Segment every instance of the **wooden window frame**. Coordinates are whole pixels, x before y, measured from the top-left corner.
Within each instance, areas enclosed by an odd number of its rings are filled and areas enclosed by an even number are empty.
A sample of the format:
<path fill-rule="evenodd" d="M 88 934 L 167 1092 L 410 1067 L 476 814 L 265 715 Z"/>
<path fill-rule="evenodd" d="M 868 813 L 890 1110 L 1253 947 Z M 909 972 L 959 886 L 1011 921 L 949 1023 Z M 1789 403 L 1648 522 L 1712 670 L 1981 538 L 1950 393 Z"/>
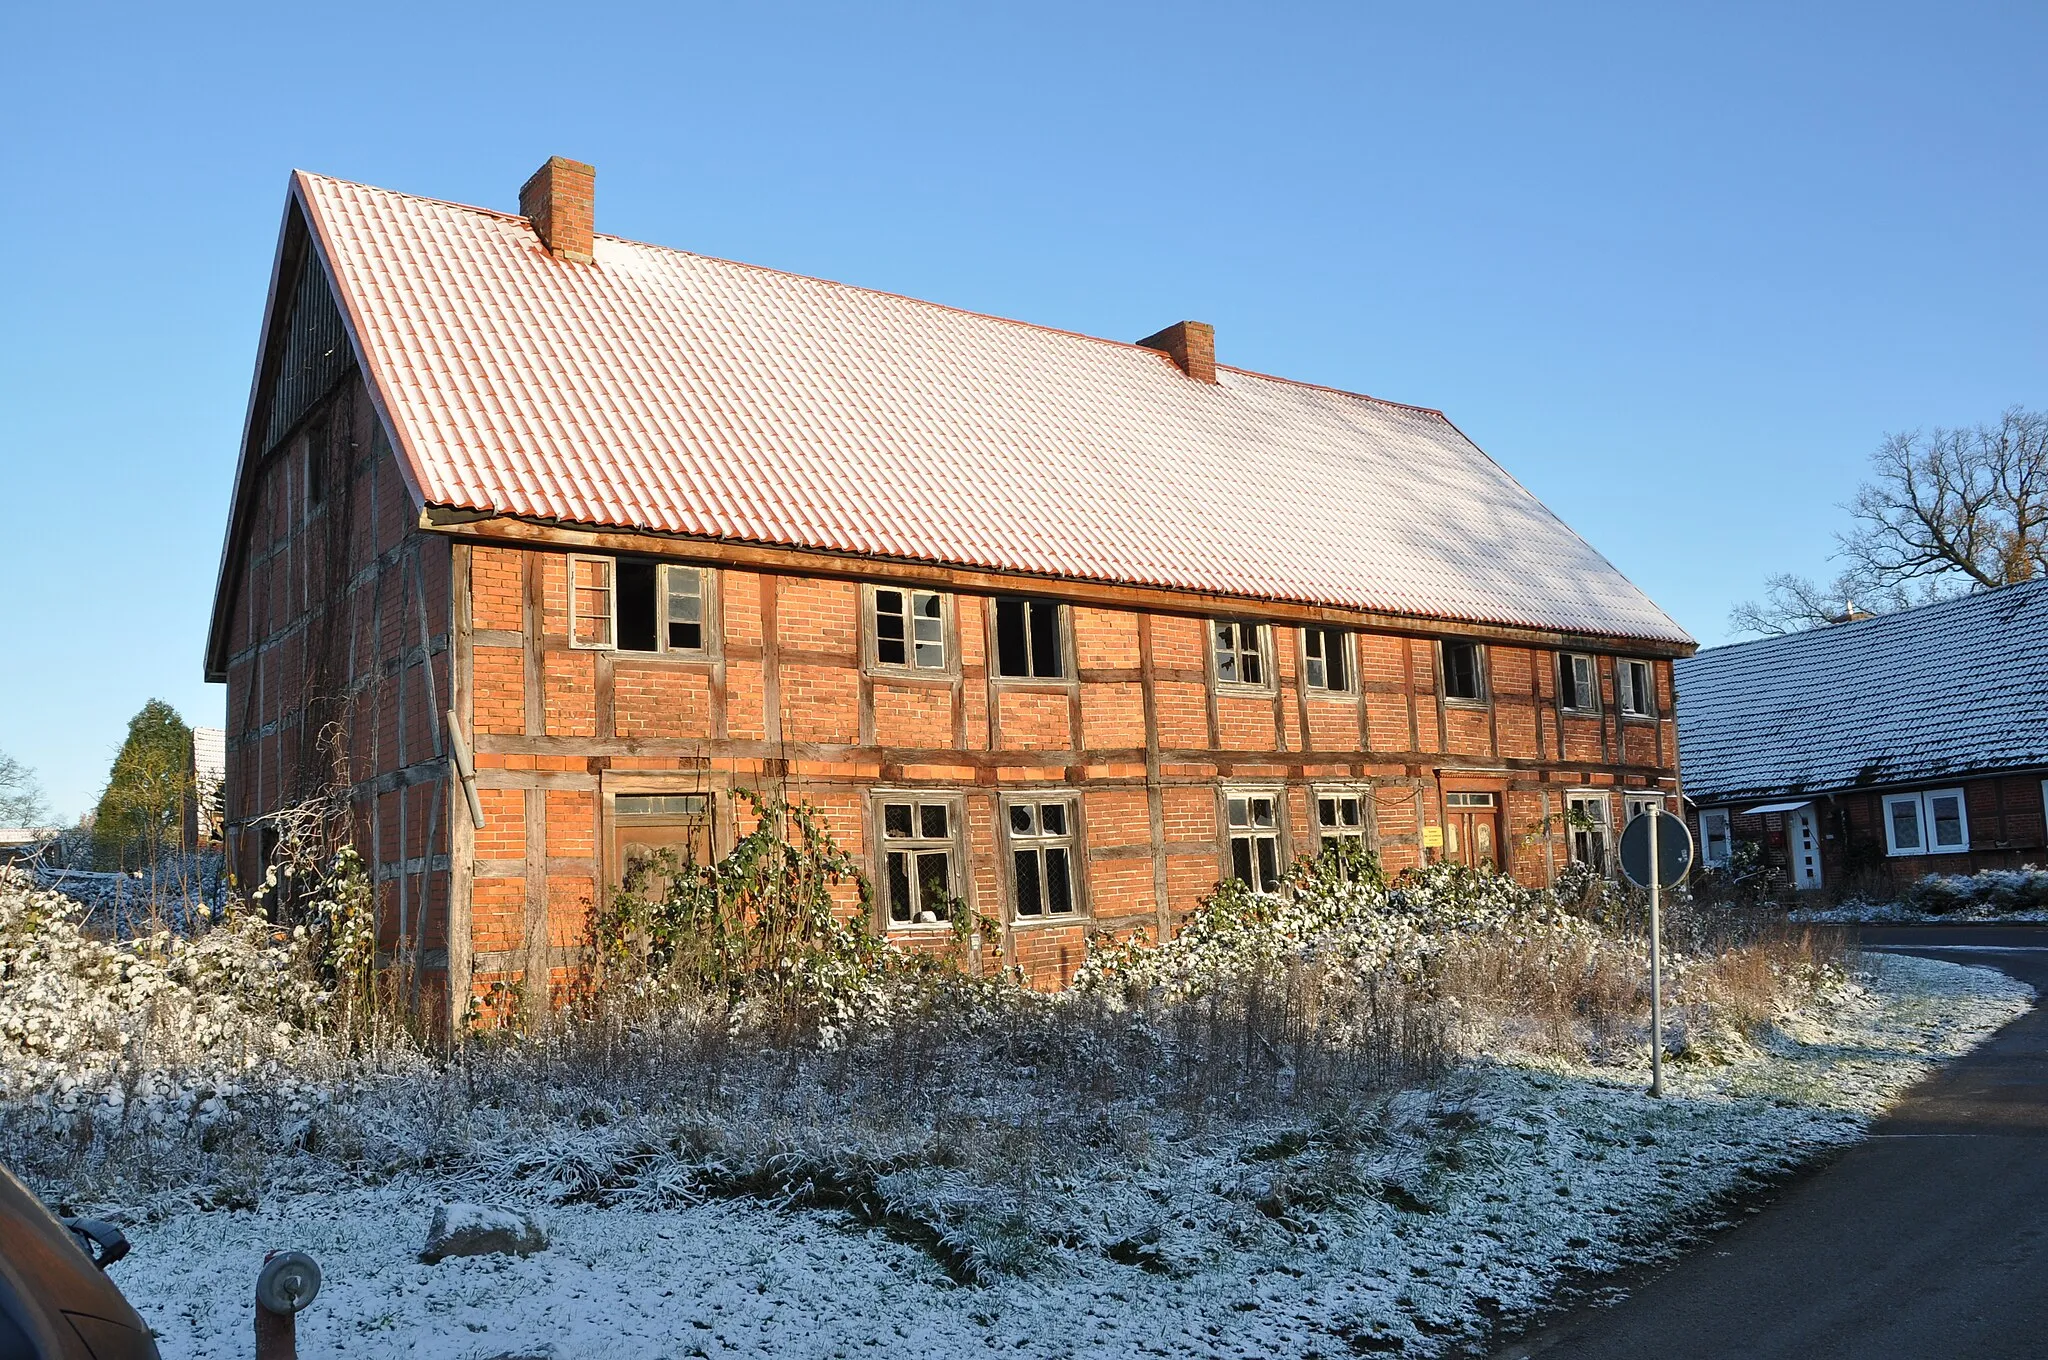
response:
<path fill-rule="evenodd" d="M 960 675 L 960 652 L 956 597 L 952 592 L 916 585 L 864 582 L 860 598 L 861 664 L 866 674 L 896 680 L 950 681 Z M 945 652 L 943 667 L 916 667 L 915 613 L 909 611 L 918 596 L 937 596 L 941 605 L 941 637 Z M 879 655 L 878 594 L 885 591 L 901 592 L 906 598 L 905 663 L 882 662 Z"/>
<path fill-rule="evenodd" d="M 620 797 L 705 795 L 710 798 L 711 854 L 716 858 L 728 853 L 736 840 L 736 818 L 730 791 L 722 778 L 707 779 L 705 771 L 604 771 L 599 778 L 599 869 L 608 885 L 617 886 L 622 880 L 624 865 L 613 862 L 619 815 L 616 802 Z"/>
<path fill-rule="evenodd" d="M 1581 652 L 1558 652 L 1559 707 L 1565 714 L 1595 718 L 1603 711 L 1597 657 L 1593 654 Z M 1565 703 L 1563 678 L 1566 673 L 1572 673 L 1575 702 Z M 1580 686 L 1576 673 L 1577 662 L 1586 665 L 1586 680 L 1584 686 Z"/>
<path fill-rule="evenodd" d="M 1207 666 L 1213 691 L 1220 694 L 1270 696 L 1278 693 L 1272 626 L 1266 622 L 1235 618 L 1213 617 L 1207 620 L 1206 641 Z M 1239 630 L 1250 628 L 1254 630 L 1254 649 L 1259 661 L 1262 677 L 1257 683 L 1223 678 L 1219 655 L 1221 648 L 1217 630 L 1226 626 Z M 1241 659 L 1247 649 L 1240 644 L 1233 647 L 1233 654 Z"/>
<path fill-rule="evenodd" d="M 1667 815 L 1671 813 L 1669 796 L 1659 792 L 1623 791 L 1623 816 L 1621 825 L 1624 830 L 1638 816 L 1642 815 L 1648 805 L 1654 804 Z"/>
<path fill-rule="evenodd" d="M 988 678 L 995 684 L 1006 686 L 1050 688 L 1069 688 L 1078 683 L 1079 667 L 1073 631 L 1073 608 L 1069 602 L 1038 596 L 1004 594 L 985 597 L 984 606 Z M 1009 675 L 1001 672 L 998 621 L 998 606 L 1005 601 L 1029 605 L 1042 603 L 1054 605 L 1063 672 L 1057 676 L 1029 676 Z"/>
<path fill-rule="evenodd" d="M 1599 843 L 1601 848 L 1599 862 L 1592 865 L 1598 872 L 1611 875 L 1614 871 L 1618 831 L 1613 824 L 1613 802 L 1611 789 L 1583 788 L 1563 791 L 1563 807 L 1568 814 L 1575 803 L 1597 803 L 1600 809 Z M 1578 863 L 1592 863 L 1578 855 L 1577 836 L 1595 834 L 1582 831 L 1567 821 L 1565 827 L 1568 861 Z"/>
<path fill-rule="evenodd" d="M 722 627 L 722 573 L 715 567 L 698 563 L 678 562 L 636 555 L 568 554 L 568 623 L 571 648 L 580 650 L 605 651 L 631 658 L 663 658 L 700 663 L 715 662 L 721 655 Z M 650 565 L 654 568 L 655 648 L 651 650 L 621 648 L 619 642 L 620 567 L 622 562 Z M 702 645 L 695 649 L 671 647 L 668 642 L 669 610 L 668 576 L 671 571 L 695 571 L 699 577 Z M 605 566 L 608 579 L 608 642 L 579 641 L 577 602 L 579 567 L 600 564 Z"/>
<path fill-rule="evenodd" d="M 1624 720 L 1655 721 L 1659 716 L 1655 662 L 1638 658 L 1615 658 L 1616 708 Z M 1624 685 L 1624 675 L 1632 675 L 1638 666 L 1645 679 L 1645 689 L 1638 691 L 1632 679 Z M 1644 707 L 1632 707 L 1633 702 L 1640 702 Z"/>
<path fill-rule="evenodd" d="M 1221 831 L 1221 866 L 1223 879 L 1236 879 L 1234 842 L 1238 839 L 1230 822 L 1230 804 L 1233 799 L 1270 799 L 1273 804 L 1274 825 L 1271 833 L 1275 843 L 1275 861 L 1272 887 L 1259 887 L 1249 884 L 1256 891 L 1271 892 L 1284 879 L 1293 858 L 1288 830 L 1289 812 L 1285 786 L 1274 784 L 1225 784 L 1218 789 L 1218 824 Z M 1265 834 L 1264 828 L 1246 827 L 1244 839 L 1256 839 Z"/>
<path fill-rule="evenodd" d="M 974 876 L 966 834 L 965 795 L 961 790 L 882 788 L 868 791 L 868 831 L 871 848 L 870 867 L 874 875 L 876 924 L 878 931 L 911 934 L 949 933 L 954 927 L 951 918 L 930 922 L 894 920 L 892 915 L 888 858 L 892 845 L 912 856 L 943 844 L 949 856 L 949 894 L 966 905 L 968 912 L 974 911 Z M 885 832 L 886 805 L 905 802 L 913 806 L 913 837 L 890 838 Z M 945 805 L 948 809 L 948 836 L 944 841 L 922 835 L 920 805 Z M 913 857 L 910 883 L 921 898 Z"/>
<path fill-rule="evenodd" d="M 1357 635 L 1354 631 L 1329 625 L 1304 624 L 1297 627 L 1298 672 L 1303 693 L 1309 698 L 1352 701 L 1360 694 Z M 1332 638 L 1341 639 L 1344 684 L 1340 688 L 1314 684 L 1310 678 L 1310 666 L 1319 660 L 1324 665 L 1326 677 L 1328 670 L 1327 649 Z M 1327 654 L 1321 658 L 1311 658 L 1309 651 L 1309 638 L 1312 633 L 1321 635 Z"/>
<path fill-rule="evenodd" d="M 1360 845 L 1367 853 L 1378 854 L 1380 849 L 1374 788 L 1371 784 L 1343 783 L 1320 783 L 1309 786 L 1310 825 L 1307 833 L 1314 838 L 1315 853 L 1320 854 L 1326 849 L 1326 833 L 1321 818 L 1321 802 L 1325 799 L 1356 799 L 1359 805 L 1360 819 Z"/>
<path fill-rule="evenodd" d="M 1970 851 L 1970 839 L 1966 790 L 1960 785 L 1926 790 L 1882 795 L 1880 809 L 1888 857 L 1899 858 L 1965 854 Z M 1957 824 L 1962 838 L 1958 844 L 1938 843 L 1935 839 L 1936 820 L 1933 814 L 1932 799 L 1954 797 L 1957 803 Z M 1918 845 L 1903 848 L 1898 844 L 1892 808 L 1901 804 L 1914 807 Z"/>
<path fill-rule="evenodd" d="M 567 628 L 570 648 L 580 650 L 607 651 L 615 650 L 617 638 L 617 560 L 610 555 L 572 553 L 567 555 L 566 568 L 567 598 Z M 598 586 L 585 587 L 579 581 L 579 569 L 587 566 L 602 566 L 605 578 L 604 589 L 607 605 L 603 618 L 606 631 L 602 640 L 582 640 L 579 636 L 579 621 L 585 618 L 595 619 L 598 615 L 579 613 L 578 594 L 583 589 L 597 590 Z"/>
<path fill-rule="evenodd" d="M 1436 649 L 1437 678 L 1439 693 L 1447 706 L 1481 710 L 1489 708 L 1491 691 L 1487 644 L 1476 639 L 1438 639 Z M 1471 647 L 1474 659 L 1474 678 L 1479 693 L 1472 697 L 1452 695 L 1448 686 L 1449 668 L 1447 664 L 1447 649 L 1456 646 Z"/>
<path fill-rule="evenodd" d="M 1000 877 L 1006 919 L 1011 926 L 1025 929 L 1090 920 L 1092 911 L 1087 882 L 1084 799 L 1077 789 L 1063 787 L 1008 792 L 998 799 L 999 842 L 1001 850 Z M 1058 914 L 1046 910 L 1034 915 L 1020 913 L 1014 858 L 1018 851 L 1064 844 L 1068 855 L 1072 910 Z M 1012 825 L 1012 806 L 1060 803 L 1067 808 L 1068 827 L 1064 836 L 1018 835 Z"/>

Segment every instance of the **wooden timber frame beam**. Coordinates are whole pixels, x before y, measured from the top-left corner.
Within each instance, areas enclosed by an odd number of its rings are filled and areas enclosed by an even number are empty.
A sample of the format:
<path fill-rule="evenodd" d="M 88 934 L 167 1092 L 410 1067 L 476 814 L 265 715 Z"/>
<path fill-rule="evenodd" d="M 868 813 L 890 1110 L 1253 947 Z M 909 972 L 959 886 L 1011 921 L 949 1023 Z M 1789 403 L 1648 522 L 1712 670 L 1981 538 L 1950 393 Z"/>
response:
<path fill-rule="evenodd" d="M 1182 589 L 1020 573 L 904 559 L 622 529 L 572 525 L 429 506 L 420 512 L 419 528 L 465 541 L 540 549 L 661 556 L 775 574 L 913 584 L 972 594 L 1028 594 L 1106 608 L 1195 616 L 1248 617 L 1288 624 L 1324 624 L 1356 631 L 1430 639 L 1449 637 L 1555 650 L 1590 650 L 1639 657 L 1672 658 L 1693 655 L 1696 644 L 1463 621 Z"/>

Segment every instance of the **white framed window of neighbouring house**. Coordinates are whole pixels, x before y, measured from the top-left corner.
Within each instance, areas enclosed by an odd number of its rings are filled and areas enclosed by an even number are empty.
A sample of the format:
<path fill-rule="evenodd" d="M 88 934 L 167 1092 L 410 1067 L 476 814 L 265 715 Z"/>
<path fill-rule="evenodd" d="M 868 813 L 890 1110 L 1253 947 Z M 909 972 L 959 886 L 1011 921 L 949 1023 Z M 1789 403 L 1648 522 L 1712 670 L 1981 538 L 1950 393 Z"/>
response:
<path fill-rule="evenodd" d="M 1700 851 L 1702 864 L 1707 867 L 1723 867 L 1729 863 L 1732 855 L 1732 833 L 1728 809 L 1706 809 L 1700 813 L 1701 844 Z"/>
<path fill-rule="evenodd" d="M 1969 847 L 1966 799 L 1962 789 L 1952 788 L 1884 795 L 1882 805 L 1887 851 L 1892 857 L 1965 853 Z"/>

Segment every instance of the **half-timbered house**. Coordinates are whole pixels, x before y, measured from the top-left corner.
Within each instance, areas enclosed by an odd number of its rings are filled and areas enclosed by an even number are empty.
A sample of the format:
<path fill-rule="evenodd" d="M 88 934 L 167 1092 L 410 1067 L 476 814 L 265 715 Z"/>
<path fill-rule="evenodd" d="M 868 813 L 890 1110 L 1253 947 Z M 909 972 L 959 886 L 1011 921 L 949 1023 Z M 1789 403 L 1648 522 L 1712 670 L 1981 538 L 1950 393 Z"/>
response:
<path fill-rule="evenodd" d="M 1395 869 L 1442 856 L 1544 882 L 1571 856 L 1598 859 L 1632 799 L 1676 799 L 1671 661 L 1693 643 L 1664 613 L 1438 412 L 1219 365 L 1210 327 L 1183 321 L 1133 345 L 596 234 L 591 168 L 556 157 L 527 182 L 516 215 L 295 173 L 289 185 L 207 649 L 207 675 L 228 685 L 228 824 L 239 874 L 261 872 L 272 812 L 337 784 L 354 800 L 357 843 L 376 870 L 386 948 L 421 962 L 455 1006 L 488 982 L 563 976 L 590 908 L 641 847 L 681 843 L 714 854 L 736 835 L 737 791 L 763 788 L 812 803 L 868 869 L 876 928 L 911 944 L 945 937 L 955 900 L 1001 925 L 972 961 L 1056 984 L 1080 962 L 1090 932 L 1163 934 L 1226 875 L 1265 885 L 1330 839 L 1357 839 Z"/>

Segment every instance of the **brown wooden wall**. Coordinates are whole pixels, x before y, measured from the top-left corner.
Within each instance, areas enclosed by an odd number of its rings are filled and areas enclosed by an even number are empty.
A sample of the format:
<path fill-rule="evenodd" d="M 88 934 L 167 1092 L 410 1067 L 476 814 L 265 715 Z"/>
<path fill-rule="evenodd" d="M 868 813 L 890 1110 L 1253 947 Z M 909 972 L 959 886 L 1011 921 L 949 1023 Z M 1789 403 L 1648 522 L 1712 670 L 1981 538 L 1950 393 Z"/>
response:
<path fill-rule="evenodd" d="M 1558 705 L 1555 653 L 1500 644 L 1485 646 L 1489 701 L 1472 705 L 1443 698 L 1434 639 L 1373 634 L 1358 637 L 1359 693 L 1343 698 L 1309 694 L 1300 682 L 1298 629 L 1273 626 L 1274 693 L 1247 697 L 1211 683 L 1207 617 L 1072 606 L 1070 680 L 1022 681 L 991 676 L 985 597 L 955 594 L 948 627 L 958 670 L 928 679 L 878 674 L 863 665 L 862 585 L 852 581 L 715 569 L 719 645 L 706 661 L 570 647 L 566 553 L 467 541 L 454 548 L 458 704 L 472 733 L 486 826 L 474 831 L 473 862 L 466 873 L 466 815 L 456 841 L 457 989 L 565 973 L 592 903 L 619 869 L 608 861 L 608 808 L 619 793 L 770 788 L 820 807 L 842 848 L 870 860 L 866 793 L 877 787 L 958 792 L 964 800 L 973 908 L 1009 923 L 997 819 L 1001 796 L 1034 787 L 1074 791 L 1080 798 L 1088 919 L 1025 922 L 984 941 L 983 964 L 1017 966 L 1038 982 L 1062 981 L 1082 959 L 1089 930 L 1166 935 L 1227 870 L 1218 792 L 1227 784 L 1274 785 L 1284 791 L 1283 843 L 1292 851 L 1314 845 L 1309 794 L 1319 784 L 1367 787 L 1381 856 L 1395 871 L 1433 857 L 1424 828 L 1443 826 L 1445 790 L 1496 792 L 1502 804 L 1505 865 L 1525 882 L 1544 883 L 1570 855 L 1560 824 L 1565 790 L 1677 787 L 1669 662 L 1656 661 L 1657 718 L 1621 718 L 1616 707 L 1614 657 L 1598 657 L 1603 702 L 1598 716 L 1568 716 Z"/>

